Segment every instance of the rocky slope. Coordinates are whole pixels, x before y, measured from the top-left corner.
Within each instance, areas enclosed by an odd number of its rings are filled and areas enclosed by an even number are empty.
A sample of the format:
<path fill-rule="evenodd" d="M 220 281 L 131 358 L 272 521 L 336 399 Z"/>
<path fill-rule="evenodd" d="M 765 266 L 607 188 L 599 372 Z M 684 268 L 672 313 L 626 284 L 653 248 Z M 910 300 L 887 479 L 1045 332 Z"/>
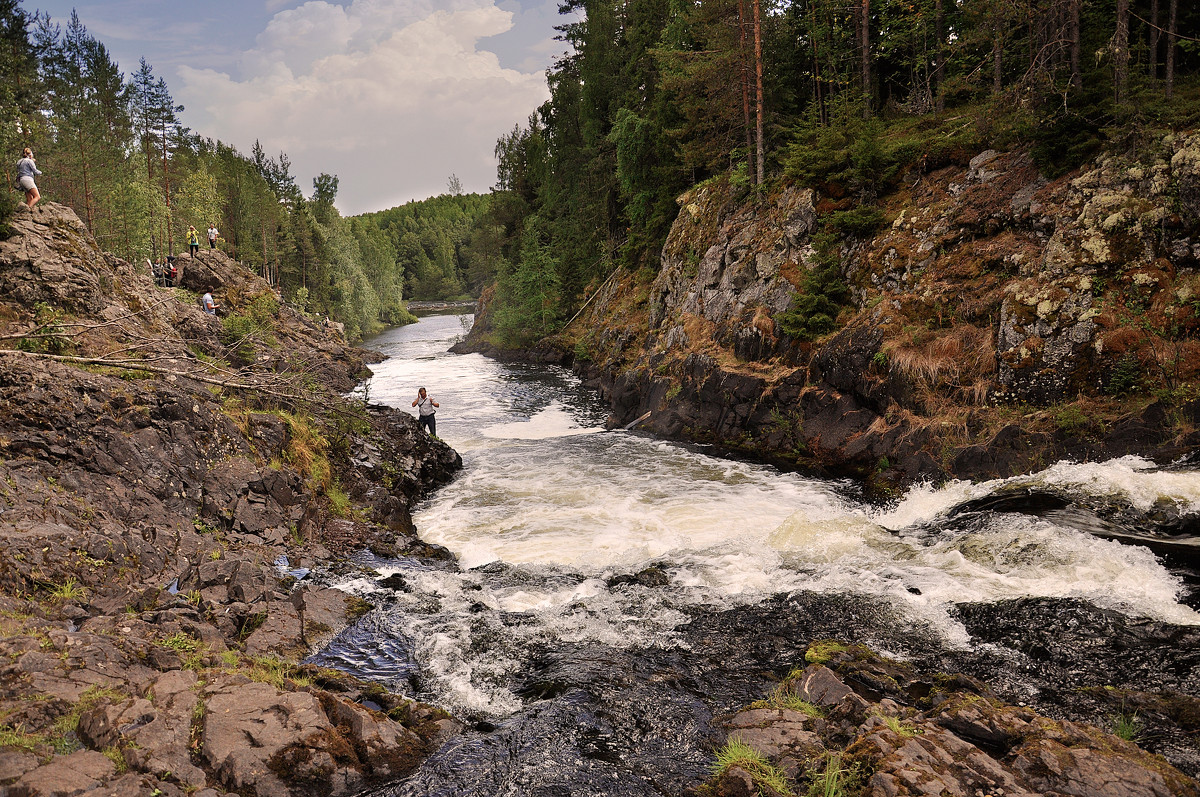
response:
<path fill-rule="evenodd" d="M 364 545 L 392 555 L 445 556 L 414 538 L 409 506 L 417 496 L 448 479 L 462 462 L 451 449 L 419 432 L 411 415 L 340 398 L 366 373 L 361 352 L 281 303 L 269 286 L 217 251 L 182 260 L 181 289 L 155 287 L 147 265 L 135 266 L 103 253 L 70 210 L 52 203 L 17 215 L 0 249 L 0 749 L 0 793 L 10 795 L 348 794 L 371 782 L 399 777 L 414 768 L 456 725 L 442 713 L 340 674 L 296 665 L 298 659 L 364 611 L 361 602 L 322 586 L 312 569 Z M 224 310 L 222 319 L 202 313 L 194 296 L 210 289 Z"/>
<path fill-rule="evenodd" d="M 1044 717 L 1023 706 L 1005 705 L 985 684 L 966 676 L 924 676 L 909 665 L 881 657 L 864 648 L 827 641 L 814 644 L 806 653 L 809 666 L 792 671 L 767 698 L 719 720 L 727 735 L 716 776 L 694 793 L 711 797 L 779 796 L 793 794 L 796 784 L 808 785 L 815 794 L 867 794 L 877 797 L 908 795 L 972 795 L 987 797 L 1035 797 L 1039 795 L 1077 795 L 1091 797 L 1164 797 L 1200 794 L 1196 782 L 1127 740 L 1092 726 Z M 1126 736 L 1137 733 L 1137 721 L 1127 717 Z"/>
<path fill-rule="evenodd" d="M 743 195 L 719 180 L 685 194 L 656 273 L 615 272 L 565 333 L 522 356 L 567 362 L 612 400 L 614 425 L 651 413 L 644 427 L 663 436 L 710 441 L 764 456 L 888 484 L 949 476 L 985 478 L 1029 471 L 1062 458 L 1098 459 L 1136 452 L 1164 462 L 1192 453 L 1200 441 L 1196 386 L 1200 361 L 1200 135 L 1173 135 L 1100 159 L 1083 170 L 1052 180 L 1041 175 L 1026 152 L 986 152 L 928 173 L 914 167 L 898 190 L 880 200 L 884 229 L 865 235 L 846 224 L 832 254 L 851 293 L 836 320 L 836 331 L 811 339 L 797 330 L 797 296 L 821 258 L 819 231 L 828 233 L 854 201 L 788 184 L 761 198 Z M 468 345 L 487 350 L 486 323 Z"/>

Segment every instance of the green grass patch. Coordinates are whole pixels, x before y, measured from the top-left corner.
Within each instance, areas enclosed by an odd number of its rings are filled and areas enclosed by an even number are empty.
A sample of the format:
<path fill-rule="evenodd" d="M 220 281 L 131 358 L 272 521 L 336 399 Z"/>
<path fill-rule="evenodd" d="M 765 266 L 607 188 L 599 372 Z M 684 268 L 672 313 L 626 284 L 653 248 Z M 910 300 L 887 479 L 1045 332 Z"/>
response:
<path fill-rule="evenodd" d="M 86 597 L 87 591 L 85 587 L 73 578 L 69 578 L 61 584 L 51 586 L 49 590 L 50 596 L 56 600 L 63 602 L 82 599 Z"/>
<path fill-rule="evenodd" d="M 737 767 L 749 773 L 757 783 L 768 787 L 781 795 L 794 795 L 795 793 L 782 770 L 770 763 L 761 752 L 736 737 L 732 737 L 716 754 L 716 759 L 712 765 L 711 770 L 714 777 L 719 777 L 732 768 Z"/>
<path fill-rule="evenodd" d="M 1129 714 L 1123 713 L 1116 715 L 1111 718 L 1111 733 L 1116 736 L 1127 741 L 1134 742 L 1142 732 L 1143 724 L 1136 712 Z"/>
<path fill-rule="evenodd" d="M 41 734 L 27 732 L 20 726 L 0 725 L 0 748 L 8 748 L 13 747 L 33 752 L 39 747 L 48 743 L 46 738 Z"/>
<path fill-rule="evenodd" d="M 844 767 L 842 753 L 833 753 L 829 758 L 823 772 L 812 779 L 806 797 L 844 797 L 857 792 L 859 783 L 862 779 L 860 772 L 857 767 Z"/>
<path fill-rule="evenodd" d="M 893 716 L 880 714 L 880 716 L 887 728 L 901 737 L 907 739 L 920 735 L 924 732 L 910 723 L 906 723 Z"/>
<path fill-rule="evenodd" d="M 257 656 L 242 658 L 242 665 L 236 671 L 255 681 L 269 684 L 280 690 L 287 690 L 311 685 L 311 679 L 301 674 L 296 664 L 274 656 Z"/>

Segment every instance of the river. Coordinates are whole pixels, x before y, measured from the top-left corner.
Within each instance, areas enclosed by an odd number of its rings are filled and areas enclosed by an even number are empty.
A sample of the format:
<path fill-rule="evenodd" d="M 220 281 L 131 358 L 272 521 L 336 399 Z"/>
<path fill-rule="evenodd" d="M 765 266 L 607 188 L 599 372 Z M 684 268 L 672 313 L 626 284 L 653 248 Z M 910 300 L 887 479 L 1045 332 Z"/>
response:
<path fill-rule="evenodd" d="M 344 579 L 338 586 L 374 600 L 380 607 L 314 657 L 444 708 L 472 724 L 472 731 L 443 749 L 407 782 L 375 792 L 380 795 L 674 794 L 703 774 L 714 738 L 712 716 L 761 695 L 773 678 L 800 663 L 807 639 L 849 636 L 890 654 L 946 666 L 990 668 L 996 656 L 961 606 L 1027 606 L 1030 599 L 1181 626 L 1200 625 L 1186 581 L 1146 548 L 1097 537 L 1064 514 L 957 510 L 1013 488 L 1119 503 L 1127 514 L 1171 506 L 1177 516 L 1200 514 L 1200 475 L 1192 470 L 1163 471 L 1135 457 L 1096 464 L 1061 464 L 1016 480 L 914 487 L 888 507 L 866 503 L 853 483 L 816 479 L 631 432 L 603 430 L 607 408 L 562 367 L 502 364 L 477 355 L 451 355 L 446 349 L 469 328 L 470 316 L 435 315 L 367 342 L 390 357 L 378 365 L 368 388 L 370 401 L 409 408 L 420 385 L 439 403 L 438 434 L 464 457 L 463 473 L 419 506 L 413 517 L 423 540 L 447 547 L 458 557 L 458 567 L 361 555 L 367 576 Z M 1037 701 L 1036 682 L 1013 678 L 1008 695 Z"/>

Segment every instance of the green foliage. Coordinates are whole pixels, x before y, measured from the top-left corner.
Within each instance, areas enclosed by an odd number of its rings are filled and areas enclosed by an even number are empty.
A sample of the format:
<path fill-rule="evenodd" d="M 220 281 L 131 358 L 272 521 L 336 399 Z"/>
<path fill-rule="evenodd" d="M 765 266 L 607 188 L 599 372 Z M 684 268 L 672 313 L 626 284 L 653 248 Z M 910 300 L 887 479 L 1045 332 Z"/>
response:
<path fill-rule="evenodd" d="M 827 760 L 825 768 L 821 774 L 812 779 L 807 797 L 846 797 L 856 791 L 862 779 L 861 773 L 856 766 L 843 767 L 843 756 L 839 753 L 833 753 Z"/>
<path fill-rule="evenodd" d="M 350 517 L 352 510 L 352 505 L 348 494 L 337 483 L 333 483 L 326 488 L 326 496 L 329 501 L 331 514 L 337 517 Z"/>
<path fill-rule="evenodd" d="M 823 220 L 825 227 L 835 232 L 841 237 L 866 238 L 872 235 L 884 224 L 886 220 L 881 210 L 874 206 L 860 205 L 851 209 L 833 212 Z M 830 244 L 837 243 L 831 240 Z"/>
<path fill-rule="evenodd" d="M 256 344 L 274 345 L 275 341 L 273 334 L 279 310 L 278 302 L 271 293 L 263 293 L 256 297 L 240 312 L 228 314 L 222 318 L 221 341 L 242 359 L 252 359 L 256 352 Z"/>
<path fill-rule="evenodd" d="M 755 707 L 778 708 L 796 711 L 814 718 L 825 717 L 825 710 L 798 696 L 794 690 L 795 680 L 790 676 L 776 688 L 765 700 L 754 702 Z"/>
<path fill-rule="evenodd" d="M 800 292 L 794 294 L 791 306 L 777 318 L 784 332 L 801 340 L 810 340 L 832 331 L 836 328 L 836 320 L 842 305 L 849 297 L 849 292 L 842 278 L 840 260 L 840 238 L 834 233 L 826 230 L 812 237 L 816 256 L 813 266 L 804 273 Z"/>
<path fill-rule="evenodd" d="M 751 775 L 757 783 L 772 789 L 777 795 L 795 795 L 784 772 L 770 763 L 761 752 L 734 736 L 728 740 L 724 746 L 717 751 L 715 761 L 711 768 L 713 775 L 718 777 L 733 767 L 738 767 Z"/>
<path fill-rule="evenodd" d="M 69 347 L 69 339 L 63 335 L 64 329 L 61 324 L 62 314 L 55 308 L 42 300 L 34 304 L 34 318 L 35 326 L 27 336 L 21 338 L 16 345 L 18 349 L 30 352 L 41 352 L 53 354 L 63 354 Z"/>
<path fill-rule="evenodd" d="M 1127 741 L 1135 742 L 1143 729 L 1143 723 L 1135 711 L 1133 714 L 1121 713 L 1116 715 L 1111 718 L 1111 732 L 1116 736 Z"/>
<path fill-rule="evenodd" d="M 920 735 L 924 732 L 909 723 L 905 723 L 893 716 L 887 715 L 879 715 L 888 729 L 902 738 L 907 739 Z"/>
<path fill-rule="evenodd" d="M 66 601 L 79 600 L 86 597 L 87 591 L 83 585 L 73 578 L 68 578 L 62 583 L 51 587 L 49 591 L 51 597 L 60 601 Z"/>
<path fill-rule="evenodd" d="M 1054 415 L 1054 423 L 1060 430 L 1069 435 L 1076 433 L 1086 427 L 1089 422 L 1088 416 L 1078 404 L 1069 404 L 1058 408 Z"/>
<path fill-rule="evenodd" d="M 532 218 L 527 226 L 520 258 L 515 266 L 507 265 L 498 277 L 495 328 L 506 346 L 524 345 L 555 330 L 561 319 L 561 311 L 558 303 L 560 287 L 558 263 L 540 234 L 540 225 Z"/>
<path fill-rule="evenodd" d="M 1121 355 L 1115 362 L 1104 387 L 1105 394 L 1119 396 L 1134 392 L 1139 389 L 1143 378 L 1143 367 L 1135 352 L 1130 351 Z"/>

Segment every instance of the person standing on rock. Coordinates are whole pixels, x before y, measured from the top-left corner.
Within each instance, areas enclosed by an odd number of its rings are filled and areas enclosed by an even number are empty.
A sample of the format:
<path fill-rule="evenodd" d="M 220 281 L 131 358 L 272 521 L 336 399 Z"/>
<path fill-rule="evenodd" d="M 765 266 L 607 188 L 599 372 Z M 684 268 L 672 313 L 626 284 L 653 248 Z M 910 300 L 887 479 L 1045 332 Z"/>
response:
<path fill-rule="evenodd" d="M 199 233 L 193 225 L 189 225 L 187 236 L 190 256 L 194 258 L 199 246 Z"/>
<path fill-rule="evenodd" d="M 201 302 L 202 308 L 205 313 L 216 316 L 218 307 L 210 292 L 206 292 L 202 297 Z"/>
<path fill-rule="evenodd" d="M 26 147 L 23 151 L 23 155 L 17 164 L 17 178 L 18 184 L 26 193 L 25 205 L 31 210 L 40 199 L 40 194 L 33 178 L 42 174 L 36 166 L 31 148 Z"/>
<path fill-rule="evenodd" d="M 208 241 L 210 245 L 210 249 L 215 249 L 216 242 L 219 235 L 219 232 L 215 226 L 215 223 L 210 222 L 207 234 Z"/>
<path fill-rule="evenodd" d="M 419 427 L 426 428 L 431 437 L 436 437 L 436 430 L 435 411 L 440 405 L 427 396 L 426 389 L 420 386 L 417 398 L 412 402 L 412 406 L 419 408 Z"/>

